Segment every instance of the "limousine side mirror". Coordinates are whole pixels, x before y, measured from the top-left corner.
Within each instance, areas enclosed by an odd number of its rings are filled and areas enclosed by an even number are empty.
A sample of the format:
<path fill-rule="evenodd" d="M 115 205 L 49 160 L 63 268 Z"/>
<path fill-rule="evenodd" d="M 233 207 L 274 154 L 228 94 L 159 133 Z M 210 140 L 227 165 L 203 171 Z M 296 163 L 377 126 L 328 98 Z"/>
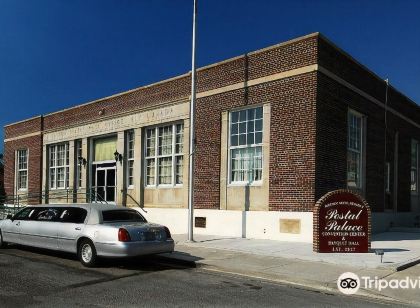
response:
<path fill-rule="evenodd" d="M 14 215 L 8 214 L 6 218 L 7 219 L 8 219 L 12 220 L 13 216 Z"/>

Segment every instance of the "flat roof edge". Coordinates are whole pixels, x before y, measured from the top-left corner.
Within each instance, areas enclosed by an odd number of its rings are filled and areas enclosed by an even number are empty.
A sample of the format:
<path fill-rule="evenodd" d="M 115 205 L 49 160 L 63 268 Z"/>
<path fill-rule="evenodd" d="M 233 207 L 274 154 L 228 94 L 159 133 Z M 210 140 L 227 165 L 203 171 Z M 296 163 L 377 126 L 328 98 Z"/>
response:
<path fill-rule="evenodd" d="M 340 47 L 332 41 L 327 37 L 321 33 L 318 33 L 318 36 L 338 51 L 345 56 L 364 69 L 373 76 L 384 83 L 386 83 L 386 79 L 381 78 L 381 77 L 367 66 L 359 61 L 346 51 Z M 396 88 L 392 85 L 391 84 L 389 76 L 388 77 L 389 87 L 405 98 L 408 102 L 412 104 L 416 107 L 420 109 L 420 105 L 401 91 Z"/>
<path fill-rule="evenodd" d="M 4 127 L 8 127 L 18 124 L 22 123 L 42 117 L 42 115 L 38 115 L 36 116 L 22 120 L 10 123 L 3 126 Z"/>
<path fill-rule="evenodd" d="M 51 115 L 74 109 L 106 100 L 117 97 L 134 92 L 139 90 L 144 89 L 168 82 L 186 77 L 191 75 L 191 70 L 186 73 L 182 74 L 149 84 L 138 87 L 121 92 L 115 93 L 115 94 L 100 98 L 80 104 L 53 112 L 47 113 L 43 115 L 45 117 Z M 214 63 L 198 68 L 197 71 L 201 71 L 207 69 L 226 63 L 239 59 L 247 55 L 252 55 L 257 54 L 273 49 L 291 44 L 299 41 L 318 36 L 321 33 L 317 32 L 312 33 L 295 38 L 266 47 L 250 52 L 246 53 Z M 20 123 L 27 120 L 23 120 L 15 123 L 8 124 L 9 126 Z"/>

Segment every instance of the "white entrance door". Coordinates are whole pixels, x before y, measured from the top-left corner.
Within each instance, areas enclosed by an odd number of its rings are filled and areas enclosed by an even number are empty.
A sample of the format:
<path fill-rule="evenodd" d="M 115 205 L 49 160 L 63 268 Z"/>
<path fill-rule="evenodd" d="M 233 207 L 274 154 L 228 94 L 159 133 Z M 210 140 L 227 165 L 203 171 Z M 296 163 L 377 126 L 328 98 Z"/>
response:
<path fill-rule="evenodd" d="M 96 182 L 95 191 L 95 201 L 98 202 L 104 201 L 108 203 L 115 203 L 116 199 L 116 169 L 115 165 L 113 166 L 101 167 L 103 166 L 98 165 L 96 169 L 95 176 L 95 184 Z"/>

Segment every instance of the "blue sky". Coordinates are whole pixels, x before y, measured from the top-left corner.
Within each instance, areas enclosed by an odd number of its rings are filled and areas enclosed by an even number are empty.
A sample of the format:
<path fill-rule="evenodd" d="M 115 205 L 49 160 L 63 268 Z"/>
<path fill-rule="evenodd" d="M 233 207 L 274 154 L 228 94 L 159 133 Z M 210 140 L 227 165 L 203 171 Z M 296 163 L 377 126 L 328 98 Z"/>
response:
<path fill-rule="evenodd" d="M 51 112 L 178 75 L 190 71 L 191 42 L 192 0 L 0 0 L 0 126 L 37 115 Z M 199 0 L 197 63 L 202 66 L 306 34 L 319 31 L 383 78 L 389 77 L 391 84 L 415 101 L 420 102 L 420 1 L 355 0 L 349 1 L 296 0 L 292 1 L 266 0 Z M 4 148 L 1 142 L 0 151 Z"/>

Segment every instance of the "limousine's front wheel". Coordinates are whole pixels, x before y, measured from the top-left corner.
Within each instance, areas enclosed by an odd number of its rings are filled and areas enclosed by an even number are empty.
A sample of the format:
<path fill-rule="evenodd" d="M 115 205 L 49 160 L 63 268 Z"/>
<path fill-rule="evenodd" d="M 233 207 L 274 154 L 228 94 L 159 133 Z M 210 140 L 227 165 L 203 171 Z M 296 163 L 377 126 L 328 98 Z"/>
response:
<path fill-rule="evenodd" d="M 96 250 L 94 245 L 91 241 L 87 239 L 83 239 L 79 244 L 78 251 L 78 256 L 80 261 L 83 265 L 87 267 L 91 267 L 95 266 L 97 258 Z"/>

